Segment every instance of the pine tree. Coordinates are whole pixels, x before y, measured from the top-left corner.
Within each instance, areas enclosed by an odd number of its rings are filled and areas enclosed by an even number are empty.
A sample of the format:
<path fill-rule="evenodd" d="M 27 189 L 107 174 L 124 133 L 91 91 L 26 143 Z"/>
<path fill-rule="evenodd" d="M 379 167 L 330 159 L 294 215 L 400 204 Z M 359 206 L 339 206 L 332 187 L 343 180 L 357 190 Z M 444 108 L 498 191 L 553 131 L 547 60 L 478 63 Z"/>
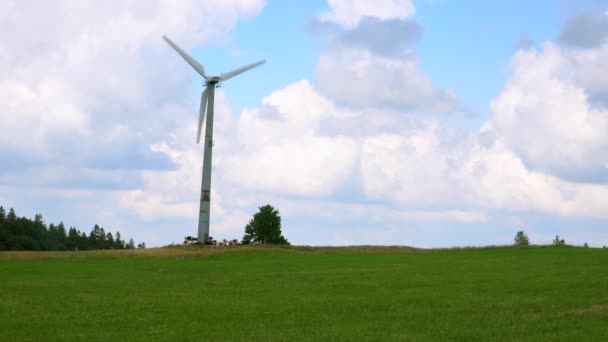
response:
<path fill-rule="evenodd" d="M 7 221 L 13 223 L 15 223 L 17 221 L 17 217 L 15 212 L 13 208 L 10 208 L 7 217 Z"/>
<path fill-rule="evenodd" d="M 37 214 L 36 214 L 34 219 L 34 223 L 43 227 L 46 227 L 44 221 L 43 216 L 39 213 Z"/>
<path fill-rule="evenodd" d="M 560 238 L 557 234 L 556 236 L 552 243 L 553 246 L 564 246 L 565 244 L 565 240 Z"/>
<path fill-rule="evenodd" d="M 132 237 L 126 245 L 126 249 L 135 249 L 135 245 L 133 240 Z"/>
<path fill-rule="evenodd" d="M 110 249 L 114 249 L 115 247 L 115 242 L 113 236 L 111 232 L 108 232 L 106 236 L 106 240 L 107 246 L 106 248 Z"/>
<path fill-rule="evenodd" d="M 121 241 L 121 236 L 119 231 L 116 232 L 115 243 L 115 248 L 118 249 L 124 249 L 125 247 L 125 243 L 122 239 Z"/>
<path fill-rule="evenodd" d="M 63 222 L 61 221 L 57 227 L 58 237 L 59 235 L 60 240 L 66 242 L 67 238 L 66 230 Z"/>
<path fill-rule="evenodd" d="M 12 207 L 7 214 L 5 208 L 0 205 L 0 250 L 74 250 L 105 249 L 124 248 L 125 244 L 118 231 L 114 239 L 111 232 L 105 233 L 104 229 L 96 224 L 88 235 L 71 226 L 67 233 L 64 223 L 60 222 L 57 226 L 53 223 L 45 224 L 42 214 L 36 214 L 33 219 L 17 216 Z M 136 248 L 132 239 L 130 239 L 128 248 Z M 145 243 L 141 243 L 140 246 L 145 246 Z"/>
<path fill-rule="evenodd" d="M 75 249 L 79 247 L 80 237 L 80 233 L 74 227 L 70 227 L 67 238 L 67 247 L 71 250 Z"/>
<path fill-rule="evenodd" d="M 518 231 L 514 240 L 514 245 L 517 246 L 529 246 L 530 243 L 529 240 L 528 236 L 526 235 L 524 231 Z"/>

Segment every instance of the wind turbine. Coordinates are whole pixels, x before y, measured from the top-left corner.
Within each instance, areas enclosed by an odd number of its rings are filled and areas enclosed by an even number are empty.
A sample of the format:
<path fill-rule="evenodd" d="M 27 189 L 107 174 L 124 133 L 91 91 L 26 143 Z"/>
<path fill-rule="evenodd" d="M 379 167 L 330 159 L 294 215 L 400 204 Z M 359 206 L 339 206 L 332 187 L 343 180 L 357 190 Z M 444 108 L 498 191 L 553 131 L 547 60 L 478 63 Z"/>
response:
<path fill-rule="evenodd" d="M 198 126 L 197 143 L 201 142 L 200 141 L 201 130 L 205 115 L 205 108 L 206 106 L 207 116 L 205 132 L 205 141 L 203 161 L 202 178 L 198 230 L 198 241 L 204 243 L 208 241 L 209 237 L 210 207 L 211 173 L 211 166 L 213 139 L 213 122 L 214 96 L 215 88 L 222 82 L 230 79 L 242 73 L 265 63 L 264 60 L 223 73 L 218 76 L 208 76 L 205 72 L 204 67 L 195 60 L 167 37 L 163 36 L 164 40 L 193 68 L 204 78 L 205 84 L 205 88 L 201 95 Z"/>

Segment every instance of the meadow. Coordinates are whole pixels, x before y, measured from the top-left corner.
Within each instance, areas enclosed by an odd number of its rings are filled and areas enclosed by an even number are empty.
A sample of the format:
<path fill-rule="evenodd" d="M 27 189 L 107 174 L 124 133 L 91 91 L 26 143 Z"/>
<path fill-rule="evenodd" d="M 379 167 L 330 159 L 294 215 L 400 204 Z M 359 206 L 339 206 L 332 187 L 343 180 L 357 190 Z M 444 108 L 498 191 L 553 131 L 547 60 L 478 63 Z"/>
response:
<path fill-rule="evenodd" d="M 311 248 L 307 247 L 266 248 L 240 247 L 217 249 L 185 247 L 125 251 L 55 252 L 0 252 L 0 341 L 53 341 L 57 340 L 118 341 L 258 340 L 381 341 L 608 341 L 608 249 L 539 247 L 424 250 L 402 247 Z"/>

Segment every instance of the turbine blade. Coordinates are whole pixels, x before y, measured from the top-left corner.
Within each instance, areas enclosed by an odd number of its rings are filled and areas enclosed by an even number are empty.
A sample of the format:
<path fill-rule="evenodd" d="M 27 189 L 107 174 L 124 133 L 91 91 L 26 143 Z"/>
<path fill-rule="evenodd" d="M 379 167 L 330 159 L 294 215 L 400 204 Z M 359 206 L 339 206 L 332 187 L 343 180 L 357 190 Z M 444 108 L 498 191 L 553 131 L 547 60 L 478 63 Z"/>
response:
<path fill-rule="evenodd" d="M 208 78 L 204 70 L 204 67 L 195 60 L 184 51 L 167 37 L 163 35 L 163 39 L 189 64 L 206 80 L 208 79 Z"/>
<path fill-rule="evenodd" d="M 263 64 L 267 61 L 263 60 L 243 67 L 241 67 L 226 73 L 221 74 L 221 81 L 225 81 L 238 75 L 244 72 Z"/>
<path fill-rule="evenodd" d="M 198 131 L 197 134 L 197 144 L 200 143 L 200 138 L 201 134 L 202 126 L 204 120 L 206 108 L 208 96 L 207 97 L 207 92 L 208 88 L 205 88 L 201 95 L 201 99 L 199 113 Z"/>

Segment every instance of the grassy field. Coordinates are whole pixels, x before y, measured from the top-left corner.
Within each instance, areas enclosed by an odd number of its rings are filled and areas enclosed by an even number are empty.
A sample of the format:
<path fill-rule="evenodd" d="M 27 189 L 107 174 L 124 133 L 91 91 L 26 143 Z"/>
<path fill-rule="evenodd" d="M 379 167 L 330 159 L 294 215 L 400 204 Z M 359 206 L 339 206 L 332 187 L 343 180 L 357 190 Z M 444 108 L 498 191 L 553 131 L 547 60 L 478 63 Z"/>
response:
<path fill-rule="evenodd" d="M 169 248 L 114 252 L 0 253 L 0 341 L 106 340 L 180 341 L 193 340 L 318 340 L 473 341 L 608 340 L 608 249 L 560 248 L 537 247 L 520 249 L 499 248 L 439 250 L 417 250 L 409 248 L 228 248 L 220 250 L 185 248 Z"/>

